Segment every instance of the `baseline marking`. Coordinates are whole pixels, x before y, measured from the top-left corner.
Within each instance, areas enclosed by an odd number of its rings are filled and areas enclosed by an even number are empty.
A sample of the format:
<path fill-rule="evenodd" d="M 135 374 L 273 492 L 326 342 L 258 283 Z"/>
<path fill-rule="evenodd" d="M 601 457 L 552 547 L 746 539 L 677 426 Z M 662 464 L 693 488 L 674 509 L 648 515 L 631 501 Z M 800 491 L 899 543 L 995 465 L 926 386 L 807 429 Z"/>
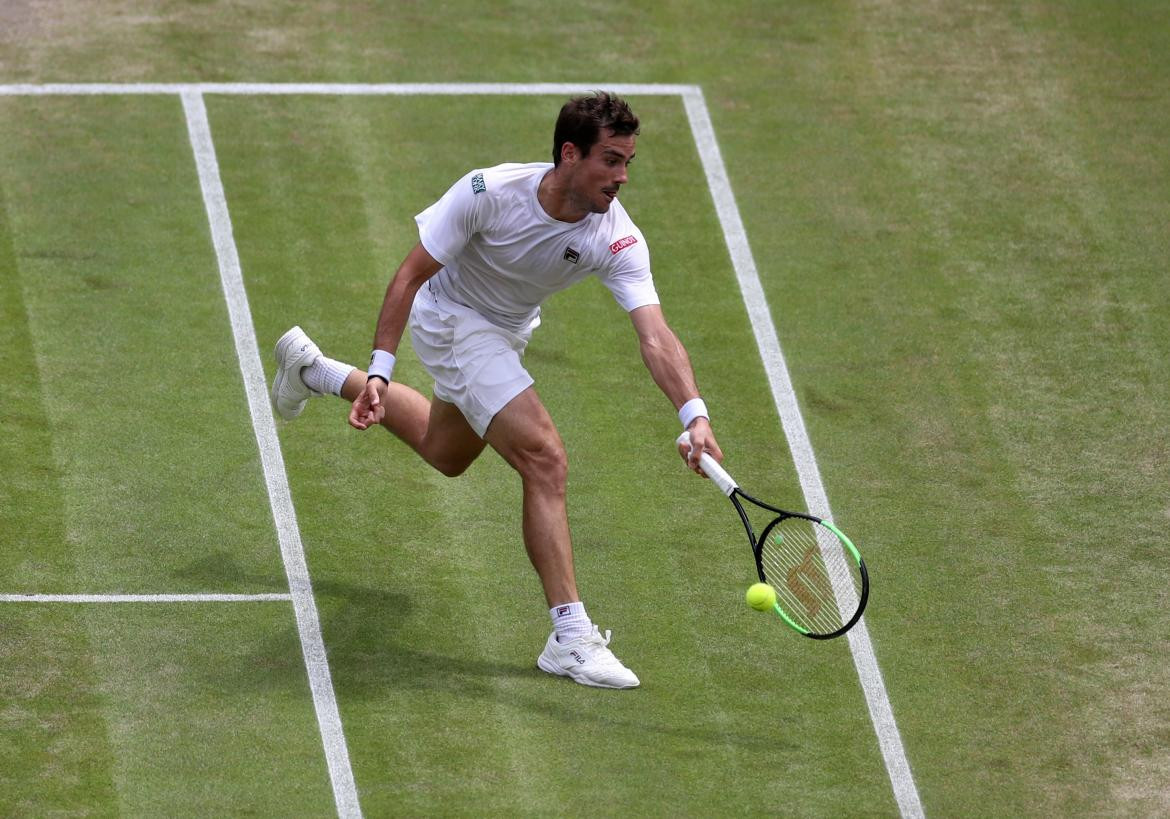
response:
<path fill-rule="evenodd" d="M 568 95 L 586 92 L 595 88 L 604 88 L 620 95 L 655 95 L 678 96 L 693 92 L 694 86 L 661 84 L 599 84 L 531 83 L 527 84 L 449 83 L 348 84 L 340 83 L 245 83 L 135 84 L 91 83 L 87 84 L 20 84 L 0 85 L 0 96 L 107 95 L 182 95 L 186 94 L 259 95 L 387 96 L 434 95 Z"/>
<path fill-rule="evenodd" d="M 798 475 L 808 510 L 813 514 L 832 520 L 832 514 L 813 449 L 803 419 L 738 208 L 701 89 L 695 88 L 682 96 L 731 257 L 741 292 Z M 903 817 L 923 817 L 924 813 L 863 616 L 846 636 L 898 806 Z"/>
<path fill-rule="evenodd" d="M 0 603 L 201 603 L 291 601 L 292 595 L 284 593 L 235 594 L 205 594 L 0 594 Z"/>
<path fill-rule="evenodd" d="M 272 413 L 238 255 L 204 101 L 201 93 L 186 91 L 181 96 L 219 268 L 240 367 L 292 599 L 301 644 L 337 808 L 340 817 L 361 817 L 361 811 L 328 663 L 306 561 L 281 450 Z"/>

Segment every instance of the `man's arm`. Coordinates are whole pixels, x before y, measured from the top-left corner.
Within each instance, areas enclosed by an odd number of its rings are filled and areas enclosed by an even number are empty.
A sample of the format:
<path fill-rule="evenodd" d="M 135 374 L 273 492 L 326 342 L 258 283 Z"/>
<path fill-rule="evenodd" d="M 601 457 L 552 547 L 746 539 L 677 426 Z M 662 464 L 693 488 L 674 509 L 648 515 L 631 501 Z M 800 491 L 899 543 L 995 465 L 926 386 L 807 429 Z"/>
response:
<path fill-rule="evenodd" d="M 374 340 L 374 348 L 395 354 L 405 328 L 416 293 L 423 284 L 441 270 L 443 265 L 432 257 L 419 242 L 411 250 L 388 285 L 377 324 Z"/>
<path fill-rule="evenodd" d="M 654 381 L 678 410 L 688 401 L 699 397 L 692 366 L 686 350 L 666 321 L 660 306 L 655 304 L 638 307 L 629 313 L 638 337 L 642 357 Z M 682 445 L 679 450 L 691 469 L 702 474 L 699 465 L 701 454 L 705 451 L 721 462 L 723 456 L 706 417 L 701 416 L 694 419 L 688 428 L 691 432 L 692 450 L 688 453 Z"/>
<path fill-rule="evenodd" d="M 388 286 L 378 320 L 374 340 L 374 349 L 396 354 L 417 290 L 444 266 L 432 257 L 420 243 L 411 250 L 398 269 Z M 353 403 L 349 419 L 351 425 L 358 429 L 365 429 L 380 422 L 385 412 L 381 399 L 387 384 L 379 377 L 368 379 L 366 387 Z"/>

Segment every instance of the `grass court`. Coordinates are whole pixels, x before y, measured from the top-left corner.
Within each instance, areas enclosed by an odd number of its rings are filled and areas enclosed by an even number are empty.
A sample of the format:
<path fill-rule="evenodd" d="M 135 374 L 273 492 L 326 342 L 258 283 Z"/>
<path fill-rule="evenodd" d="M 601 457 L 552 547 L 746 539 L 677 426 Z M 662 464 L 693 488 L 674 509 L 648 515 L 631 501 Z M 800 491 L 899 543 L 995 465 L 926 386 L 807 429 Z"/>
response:
<path fill-rule="evenodd" d="M 1170 809 L 1168 625 L 1164 586 L 1170 315 L 1166 284 L 1170 21 L 1157 3 L 847 3 L 611 4 L 554 11 L 539 4 L 162 3 L 14 4 L 0 11 L 0 808 L 2 815 L 855 815 L 1159 815 Z M 864 552 L 874 586 L 865 629 L 894 724 L 877 717 L 855 645 L 804 640 L 742 604 L 753 571 L 728 502 L 683 469 L 672 449 L 678 420 L 641 365 L 632 328 L 601 285 L 587 281 L 549 301 L 525 359 L 570 451 L 570 507 L 579 582 L 590 613 L 643 683 L 632 693 L 588 690 L 534 669 L 549 621 L 519 537 L 519 481 L 490 451 L 460 479 L 444 479 L 384 432 L 349 430 L 342 401 L 315 400 L 296 422 L 274 424 L 255 395 L 273 376 L 272 343 L 297 322 L 332 356 L 363 363 L 387 278 L 417 238 L 412 218 L 471 167 L 546 158 L 562 86 L 624 87 L 644 126 L 623 202 L 648 239 L 663 308 L 689 350 L 731 473 L 757 493 L 792 509 L 807 507 L 808 471 L 772 393 L 778 359 L 759 350 L 759 310 L 771 321 L 833 516 Z M 271 93 L 264 83 L 419 84 L 411 93 Z M 558 84 L 503 93 L 451 93 L 431 83 Z M 405 343 L 395 377 L 425 391 L 430 387 Z M 46 93 L 51 84 L 122 83 L 120 93 Z M 760 287 L 744 295 L 745 258 Z"/>

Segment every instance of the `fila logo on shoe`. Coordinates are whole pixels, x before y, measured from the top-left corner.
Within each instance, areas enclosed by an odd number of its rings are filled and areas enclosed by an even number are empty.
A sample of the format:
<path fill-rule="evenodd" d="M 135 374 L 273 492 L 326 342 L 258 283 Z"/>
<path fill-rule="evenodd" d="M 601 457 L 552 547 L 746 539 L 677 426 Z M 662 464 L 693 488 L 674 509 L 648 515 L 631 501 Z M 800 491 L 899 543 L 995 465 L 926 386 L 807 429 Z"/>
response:
<path fill-rule="evenodd" d="M 572 650 L 568 653 L 580 664 L 584 664 L 586 661 L 577 650 Z"/>

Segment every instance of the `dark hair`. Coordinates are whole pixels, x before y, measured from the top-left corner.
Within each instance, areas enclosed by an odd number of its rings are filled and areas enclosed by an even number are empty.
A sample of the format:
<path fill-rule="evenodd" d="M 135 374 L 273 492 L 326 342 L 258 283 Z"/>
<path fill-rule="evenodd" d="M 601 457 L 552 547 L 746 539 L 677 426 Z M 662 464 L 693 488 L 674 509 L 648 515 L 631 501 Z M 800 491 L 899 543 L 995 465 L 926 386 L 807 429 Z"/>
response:
<path fill-rule="evenodd" d="M 562 107 L 555 126 L 553 155 L 554 165 L 560 165 L 562 148 L 565 143 L 572 143 L 580 149 L 583 155 L 588 155 L 590 148 L 600 140 L 602 129 L 608 129 L 618 136 L 635 135 L 639 134 L 639 121 L 625 101 L 615 95 L 599 90 L 591 95 L 572 98 Z"/>

